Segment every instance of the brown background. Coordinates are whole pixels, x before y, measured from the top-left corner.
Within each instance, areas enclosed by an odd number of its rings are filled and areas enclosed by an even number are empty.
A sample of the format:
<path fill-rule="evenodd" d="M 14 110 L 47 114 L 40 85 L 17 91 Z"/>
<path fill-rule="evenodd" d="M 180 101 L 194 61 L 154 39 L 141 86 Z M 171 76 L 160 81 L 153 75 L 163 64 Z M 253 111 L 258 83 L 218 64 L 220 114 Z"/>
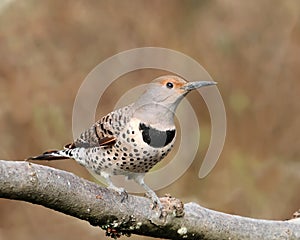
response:
<path fill-rule="evenodd" d="M 226 0 L 222 1 L 66 1 L 51 0 L 40 1 L 29 0 L 25 1 L 14 1 L 0 5 L 0 159 L 20 160 L 48 149 L 57 148 L 72 140 L 72 107 L 79 87 L 85 77 L 98 63 L 119 52 L 136 47 L 153 46 L 169 48 L 185 53 L 200 62 L 217 82 L 227 111 L 228 128 L 225 147 L 217 165 L 209 176 L 202 180 L 198 179 L 197 173 L 209 142 L 210 122 L 206 108 L 200 96 L 195 93 L 188 96 L 191 103 L 200 102 L 203 107 L 196 108 L 201 124 L 201 146 L 196 159 L 184 176 L 167 188 L 158 191 L 159 195 L 170 193 L 186 202 L 194 201 L 208 208 L 249 217 L 272 219 L 287 219 L 300 207 L 299 183 L 300 129 L 300 106 L 299 102 L 300 84 L 300 4 L 297 0 L 275 1 L 271 0 L 253 1 Z M 42 207 L 26 203 L 0 199 L 0 240 L 67 239 L 104 239 L 103 231 L 85 222 Z M 98 110 L 99 116 L 111 111 L 119 97 L 127 90 L 141 83 L 146 83 L 159 74 L 157 71 L 145 70 L 128 74 L 112 85 L 102 97 Z M 84 178 L 91 179 L 88 173 L 73 161 L 63 161 L 47 164 L 54 167 L 71 171 Z M 138 236 L 131 239 L 151 239 Z"/>

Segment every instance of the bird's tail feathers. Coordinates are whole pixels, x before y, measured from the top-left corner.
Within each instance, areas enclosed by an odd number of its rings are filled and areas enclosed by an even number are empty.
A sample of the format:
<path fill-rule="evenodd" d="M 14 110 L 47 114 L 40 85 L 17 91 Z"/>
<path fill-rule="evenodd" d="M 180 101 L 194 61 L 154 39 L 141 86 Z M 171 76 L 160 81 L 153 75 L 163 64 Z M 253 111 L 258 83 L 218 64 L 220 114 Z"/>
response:
<path fill-rule="evenodd" d="M 40 155 L 27 158 L 26 160 L 46 160 L 50 161 L 51 160 L 58 160 L 67 159 L 71 158 L 65 155 L 63 155 L 62 151 L 56 150 L 49 150 L 51 151 L 44 152 L 44 153 Z"/>

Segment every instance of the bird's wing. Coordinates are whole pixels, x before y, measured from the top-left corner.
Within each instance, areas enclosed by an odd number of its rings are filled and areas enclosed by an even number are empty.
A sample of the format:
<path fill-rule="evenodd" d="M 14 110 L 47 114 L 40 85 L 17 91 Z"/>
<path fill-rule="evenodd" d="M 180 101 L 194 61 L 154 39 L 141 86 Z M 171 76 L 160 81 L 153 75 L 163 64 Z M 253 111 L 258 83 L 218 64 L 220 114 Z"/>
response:
<path fill-rule="evenodd" d="M 82 133 L 79 138 L 72 143 L 65 146 L 65 149 L 68 149 L 78 147 L 89 148 L 93 147 L 106 146 L 110 146 L 115 144 L 118 135 L 121 130 L 125 127 L 129 120 L 131 116 L 131 105 L 121 108 L 110 113 L 103 117 L 98 121 L 90 128 Z"/>
<path fill-rule="evenodd" d="M 99 138 L 99 142 L 94 144 L 88 143 L 83 141 L 79 141 L 77 140 L 75 144 L 75 142 L 67 144 L 64 147 L 64 149 L 72 149 L 78 147 L 82 147 L 86 148 L 93 147 L 97 147 L 102 146 L 102 147 L 106 146 L 110 146 L 114 145 L 116 141 L 116 137 L 104 137 L 100 139 Z"/>

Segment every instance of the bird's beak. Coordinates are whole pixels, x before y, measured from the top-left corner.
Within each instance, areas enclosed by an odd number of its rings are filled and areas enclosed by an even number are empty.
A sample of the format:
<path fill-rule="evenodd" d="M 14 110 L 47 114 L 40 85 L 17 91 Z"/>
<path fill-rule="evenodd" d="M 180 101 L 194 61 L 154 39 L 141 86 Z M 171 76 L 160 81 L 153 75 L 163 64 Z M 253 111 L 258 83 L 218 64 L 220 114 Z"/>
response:
<path fill-rule="evenodd" d="M 189 82 L 183 85 L 181 88 L 182 89 L 186 91 L 190 91 L 194 89 L 200 88 L 205 86 L 216 85 L 217 83 L 218 82 L 210 81 L 199 81 L 195 82 Z"/>

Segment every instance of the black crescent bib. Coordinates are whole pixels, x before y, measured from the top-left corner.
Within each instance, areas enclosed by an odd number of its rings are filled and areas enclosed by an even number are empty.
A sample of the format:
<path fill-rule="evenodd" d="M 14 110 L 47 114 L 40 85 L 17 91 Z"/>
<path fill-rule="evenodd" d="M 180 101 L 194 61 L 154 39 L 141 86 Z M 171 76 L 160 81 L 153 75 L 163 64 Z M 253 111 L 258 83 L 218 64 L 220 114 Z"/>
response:
<path fill-rule="evenodd" d="M 139 130 L 141 131 L 143 139 L 143 141 L 149 145 L 150 146 L 156 148 L 161 148 L 166 146 L 174 139 L 176 130 L 174 129 L 165 131 L 161 131 L 151 127 L 152 126 L 147 126 L 143 123 L 140 123 L 139 126 Z"/>

